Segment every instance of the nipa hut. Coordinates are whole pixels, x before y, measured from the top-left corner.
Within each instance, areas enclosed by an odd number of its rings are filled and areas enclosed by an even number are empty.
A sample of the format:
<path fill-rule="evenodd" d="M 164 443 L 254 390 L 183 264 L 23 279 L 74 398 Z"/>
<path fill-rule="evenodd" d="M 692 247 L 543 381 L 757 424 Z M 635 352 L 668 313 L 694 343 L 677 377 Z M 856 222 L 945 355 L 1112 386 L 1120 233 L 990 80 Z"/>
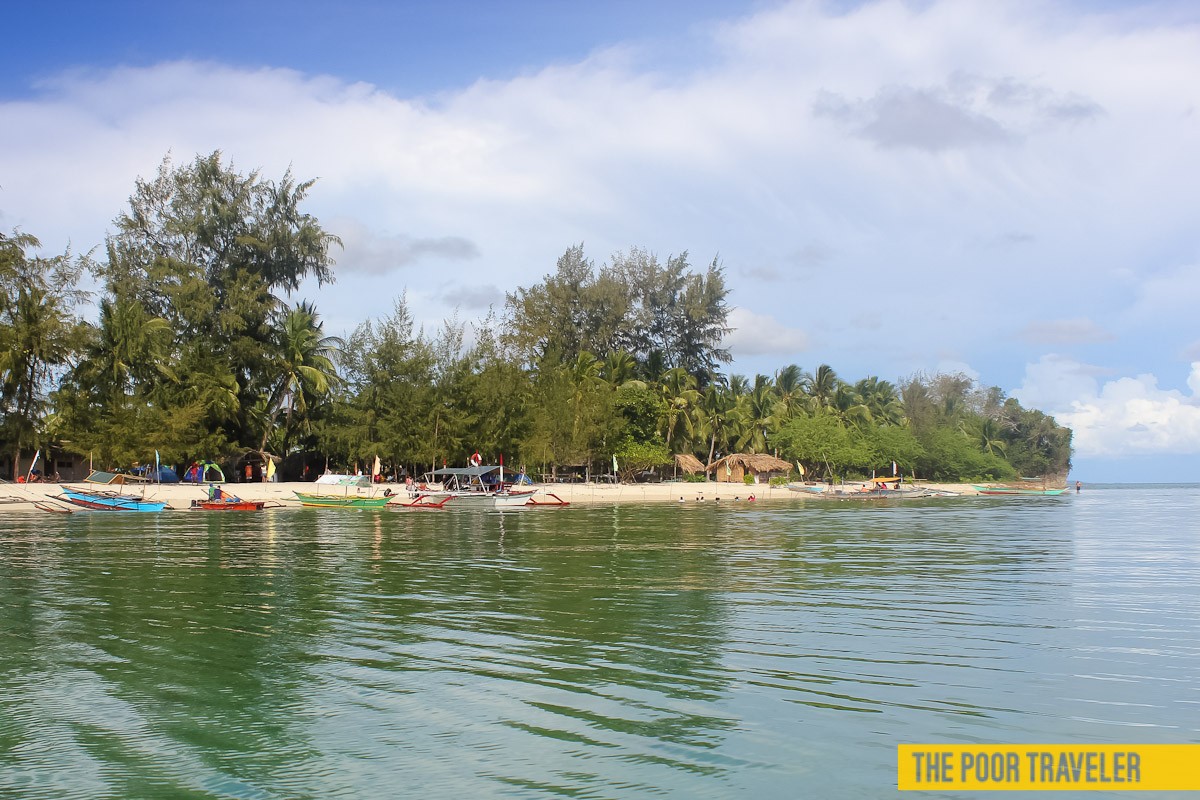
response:
<path fill-rule="evenodd" d="M 765 454 L 731 454 L 712 463 L 708 467 L 717 482 L 729 482 L 742 483 L 747 475 L 753 476 L 755 482 L 765 482 L 775 474 L 787 474 L 791 468 L 790 462 Z"/>
<path fill-rule="evenodd" d="M 705 471 L 704 465 L 692 454 L 685 453 L 683 454 L 675 454 L 674 458 L 677 468 L 687 474 L 693 474 Z"/>

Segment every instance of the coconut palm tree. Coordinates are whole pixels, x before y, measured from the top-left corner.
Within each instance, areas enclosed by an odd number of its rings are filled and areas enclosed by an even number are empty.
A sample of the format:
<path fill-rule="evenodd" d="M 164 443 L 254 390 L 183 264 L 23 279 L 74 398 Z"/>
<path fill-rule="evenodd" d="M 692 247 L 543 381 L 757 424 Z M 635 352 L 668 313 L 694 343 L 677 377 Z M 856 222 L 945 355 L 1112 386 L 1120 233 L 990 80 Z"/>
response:
<path fill-rule="evenodd" d="M 785 367 L 776 373 L 774 382 L 775 392 L 778 402 L 777 416 L 781 425 L 798 413 L 802 406 L 809 378 L 797 365 L 793 364 Z"/>
<path fill-rule="evenodd" d="M 824 410 L 837 414 L 843 424 L 849 424 L 861 429 L 871 424 L 872 416 L 870 409 L 856 389 L 848 384 L 839 382 L 833 396 L 832 401 Z"/>
<path fill-rule="evenodd" d="M 968 425 L 960 427 L 970 438 L 974 438 L 981 450 L 987 453 L 1004 457 L 1006 453 L 1005 443 L 1001 436 L 1001 426 L 995 419 L 983 418 L 974 425 Z"/>
<path fill-rule="evenodd" d="M 316 400 L 326 395 L 339 380 L 335 362 L 344 344 L 340 337 L 323 336 L 323 326 L 314 305 L 302 301 L 297 306 L 287 309 L 278 317 L 272 343 L 273 347 L 271 370 L 275 376 L 268 394 L 269 417 L 263 433 L 260 450 L 264 449 L 279 413 L 284 413 L 285 448 L 296 428 L 307 426 L 309 409 Z"/>
<path fill-rule="evenodd" d="M 829 365 L 821 364 L 808 383 L 809 406 L 815 411 L 828 408 L 833 404 L 837 389 L 841 382 L 835 371 Z"/>
<path fill-rule="evenodd" d="M 727 380 L 722 376 L 714 374 L 708 386 L 702 392 L 694 418 L 695 424 L 692 433 L 695 441 L 707 440 L 708 450 L 706 465 L 713 462 L 718 446 L 725 450 L 729 435 L 730 423 L 736 420 L 735 399 L 729 391 Z"/>
<path fill-rule="evenodd" d="M 54 370 L 70 360 L 79 342 L 81 327 L 75 316 L 75 307 L 85 295 L 76 288 L 84 266 L 83 260 L 73 260 L 69 253 L 50 259 L 26 256 L 25 250 L 40 246 L 36 237 L 17 233 L 11 237 L 0 238 L 0 417 L 6 438 L 13 443 L 13 471 L 18 474 L 20 453 L 23 446 L 36 444 L 42 416 L 47 406 L 47 392 Z"/>
<path fill-rule="evenodd" d="M 682 368 L 676 367 L 663 373 L 660 382 L 660 392 L 666 404 L 666 431 L 665 440 L 671 452 L 683 452 L 675 447 L 685 444 L 676 440 L 676 434 L 686 428 L 685 418 L 693 412 L 700 398 L 700 394 L 697 390 L 695 377 Z"/>
<path fill-rule="evenodd" d="M 92 379 L 114 396 L 122 396 L 137 383 L 149 383 L 157 379 L 173 381 L 177 378 L 167 362 L 172 333 L 167 320 L 149 315 L 140 302 L 127 296 L 101 300 L 97 336 L 86 357 Z"/>
<path fill-rule="evenodd" d="M 645 386 L 643 381 L 637 380 L 638 368 L 638 363 L 635 357 L 626 350 L 609 352 L 600 366 L 599 375 L 610 387 L 614 391 L 626 385 L 638 385 Z"/>
<path fill-rule="evenodd" d="M 727 383 L 729 396 L 736 400 L 746 394 L 750 391 L 750 385 L 748 379 L 743 375 L 735 374 L 730 376 Z"/>
<path fill-rule="evenodd" d="M 772 380 L 767 376 L 759 374 L 755 378 L 753 388 L 737 402 L 741 424 L 738 437 L 735 443 L 739 452 L 758 453 L 766 452 L 768 434 L 774 430 L 776 419 L 774 413 L 777 403 Z"/>
<path fill-rule="evenodd" d="M 904 410 L 894 385 L 887 381 L 882 381 L 872 376 L 859 381 L 854 386 L 854 390 L 861 402 L 868 410 L 872 421 L 877 425 L 886 426 L 903 424 Z"/>

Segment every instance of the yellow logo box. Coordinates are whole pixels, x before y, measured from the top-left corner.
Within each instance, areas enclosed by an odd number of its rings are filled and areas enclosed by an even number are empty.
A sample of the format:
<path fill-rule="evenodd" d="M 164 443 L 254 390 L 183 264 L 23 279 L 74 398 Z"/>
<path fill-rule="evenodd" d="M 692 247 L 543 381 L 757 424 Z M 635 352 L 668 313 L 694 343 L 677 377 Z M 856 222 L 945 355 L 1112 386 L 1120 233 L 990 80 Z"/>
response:
<path fill-rule="evenodd" d="M 903 744 L 898 746 L 897 763 L 898 790 L 934 791 L 955 790 L 1102 790 L 1191 791 L 1200 789 L 1200 745 L 1036 745 L 983 745 Z"/>

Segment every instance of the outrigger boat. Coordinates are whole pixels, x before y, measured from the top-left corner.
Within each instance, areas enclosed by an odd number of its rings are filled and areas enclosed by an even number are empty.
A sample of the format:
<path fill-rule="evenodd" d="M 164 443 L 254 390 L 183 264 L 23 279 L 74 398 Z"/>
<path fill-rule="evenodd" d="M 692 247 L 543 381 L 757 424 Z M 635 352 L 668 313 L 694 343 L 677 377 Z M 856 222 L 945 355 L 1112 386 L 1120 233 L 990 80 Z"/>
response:
<path fill-rule="evenodd" d="M 254 511 L 263 510 L 266 506 L 266 501 L 250 501 L 237 498 L 229 498 L 221 500 L 192 500 L 191 509 L 211 511 Z"/>
<path fill-rule="evenodd" d="M 341 496 L 313 493 L 295 492 L 296 498 L 305 507 L 366 509 L 381 508 L 387 505 L 394 498 L 390 496 Z"/>
<path fill-rule="evenodd" d="M 87 490 L 70 487 L 64 487 L 58 498 L 68 503 L 91 510 L 111 511 L 160 512 L 167 508 L 167 503 L 163 501 L 154 501 L 110 491 Z"/>
<path fill-rule="evenodd" d="M 257 511 L 262 510 L 266 507 L 268 501 L 246 500 L 233 495 L 227 494 L 217 485 L 212 485 L 208 497 L 201 500 L 192 500 L 190 507 L 195 510 L 216 511 Z M 272 507 L 280 506 L 276 503 Z"/>
<path fill-rule="evenodd" d="M 434 470 L 426 475 L 427 482 L 441 484 L 442 489 L 422 491 L 422 495 L 429 498 L 450 498 L 450 508 L 516 508 L 530 506 L 564 506 L 569 504 L 551 493 L 545 496 L 554 499 L 535 498 L 536 489 L 518 489 L 504 481 L 504 465 L 481 465 L 463 468 L 445 468 Z"/>
<path fill-rule="evenodd" d="M 294 491 L 297 500 L 305 507 L 367 509 L 382 508 L 395 498 L 391 493 L 380 495 L 372 494 L 349 494 L 350 489 L 373 489 L 372 477 L 364 475 L 348 475 L 326 474 L 319 477 L 316 483 L 320 485 L 339 486 L 344 487 L 344 494 L 308 492 Z"/>
<path fill-rule="evenodd" d="M 1055 489 L 1030 489 L 1014 487 L 994 486 L 972 485 L 975 490 L 981 495 L 996 496 L 1055 496 L 1063 494 L 1066 490 L 1065 488 Z"/>
<path fill-rule="evenodd" d="M 896 476 L 871 478 L 862 482 L 836 485 L 813 483 L 788 483 L 788 489 L 803 496 L 825 499 L 852 500 L 878 500 L 917 499 L 938 496 L 936 492 L 920 487 L 902 488 L 902 479 Z"/>

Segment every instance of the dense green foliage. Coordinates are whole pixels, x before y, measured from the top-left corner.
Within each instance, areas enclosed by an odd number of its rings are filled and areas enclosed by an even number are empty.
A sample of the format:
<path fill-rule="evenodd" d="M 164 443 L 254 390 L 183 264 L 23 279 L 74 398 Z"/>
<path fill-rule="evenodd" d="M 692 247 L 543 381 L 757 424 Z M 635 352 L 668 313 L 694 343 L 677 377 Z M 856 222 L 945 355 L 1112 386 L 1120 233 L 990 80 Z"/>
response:
<path fill-rule="evenodd" d="M 388 472 L 463 463 L 472 451 L 533 473 L 572 469 L 609 472 L 615 456 L 621 476 L 668 468 L 675 454 L 692 454 L 704 465 L 730 452 L 771 453 L 801 466 L 806 477 L 866 475 L 895 465 L 907 475 L 947 480 L 1066 474 L 1071 433 L 1043 414 L 958 375 L 913 376 L 895 384 L 871 376 L 851 384 L 823 363 L 810 373 L 794 365 L 754 378 L 725 374 L 728 288 L 718 262 L 694 273 L 686 252 L 665 260 L 634 248 L 597 268 L 579 244 L 568 249 L 541 282 L 509 294 L 503 313 L 470 324 L 448 319 L 436 333 L 417 332 L 406 296 L 398 297 L 389 317 L 363 322 L 345 341 L 326 335 L 315 306 L 288 300 L 306 278 L 333 280 L 331 249 L 340 242 L 299 209 L 312 183 L 239 174 L 215 152 L 178 168 L 165 161 L 154 181 L 137 180 L 128 210 L 117 217 L 104 260 L 29 257 L 37 241 L 22 233 L 0 239 L 0 438 L 13 459 L 44 443 L 90 456 L 105 466 L 124 466 L 157 450 L 168 463 L 262 451 L 286 456 L 308 453 L 342 469 L 382 459 Z M 83 269 L 92 268 L 101 284 L 95 323 L 77 317 Z"/>

